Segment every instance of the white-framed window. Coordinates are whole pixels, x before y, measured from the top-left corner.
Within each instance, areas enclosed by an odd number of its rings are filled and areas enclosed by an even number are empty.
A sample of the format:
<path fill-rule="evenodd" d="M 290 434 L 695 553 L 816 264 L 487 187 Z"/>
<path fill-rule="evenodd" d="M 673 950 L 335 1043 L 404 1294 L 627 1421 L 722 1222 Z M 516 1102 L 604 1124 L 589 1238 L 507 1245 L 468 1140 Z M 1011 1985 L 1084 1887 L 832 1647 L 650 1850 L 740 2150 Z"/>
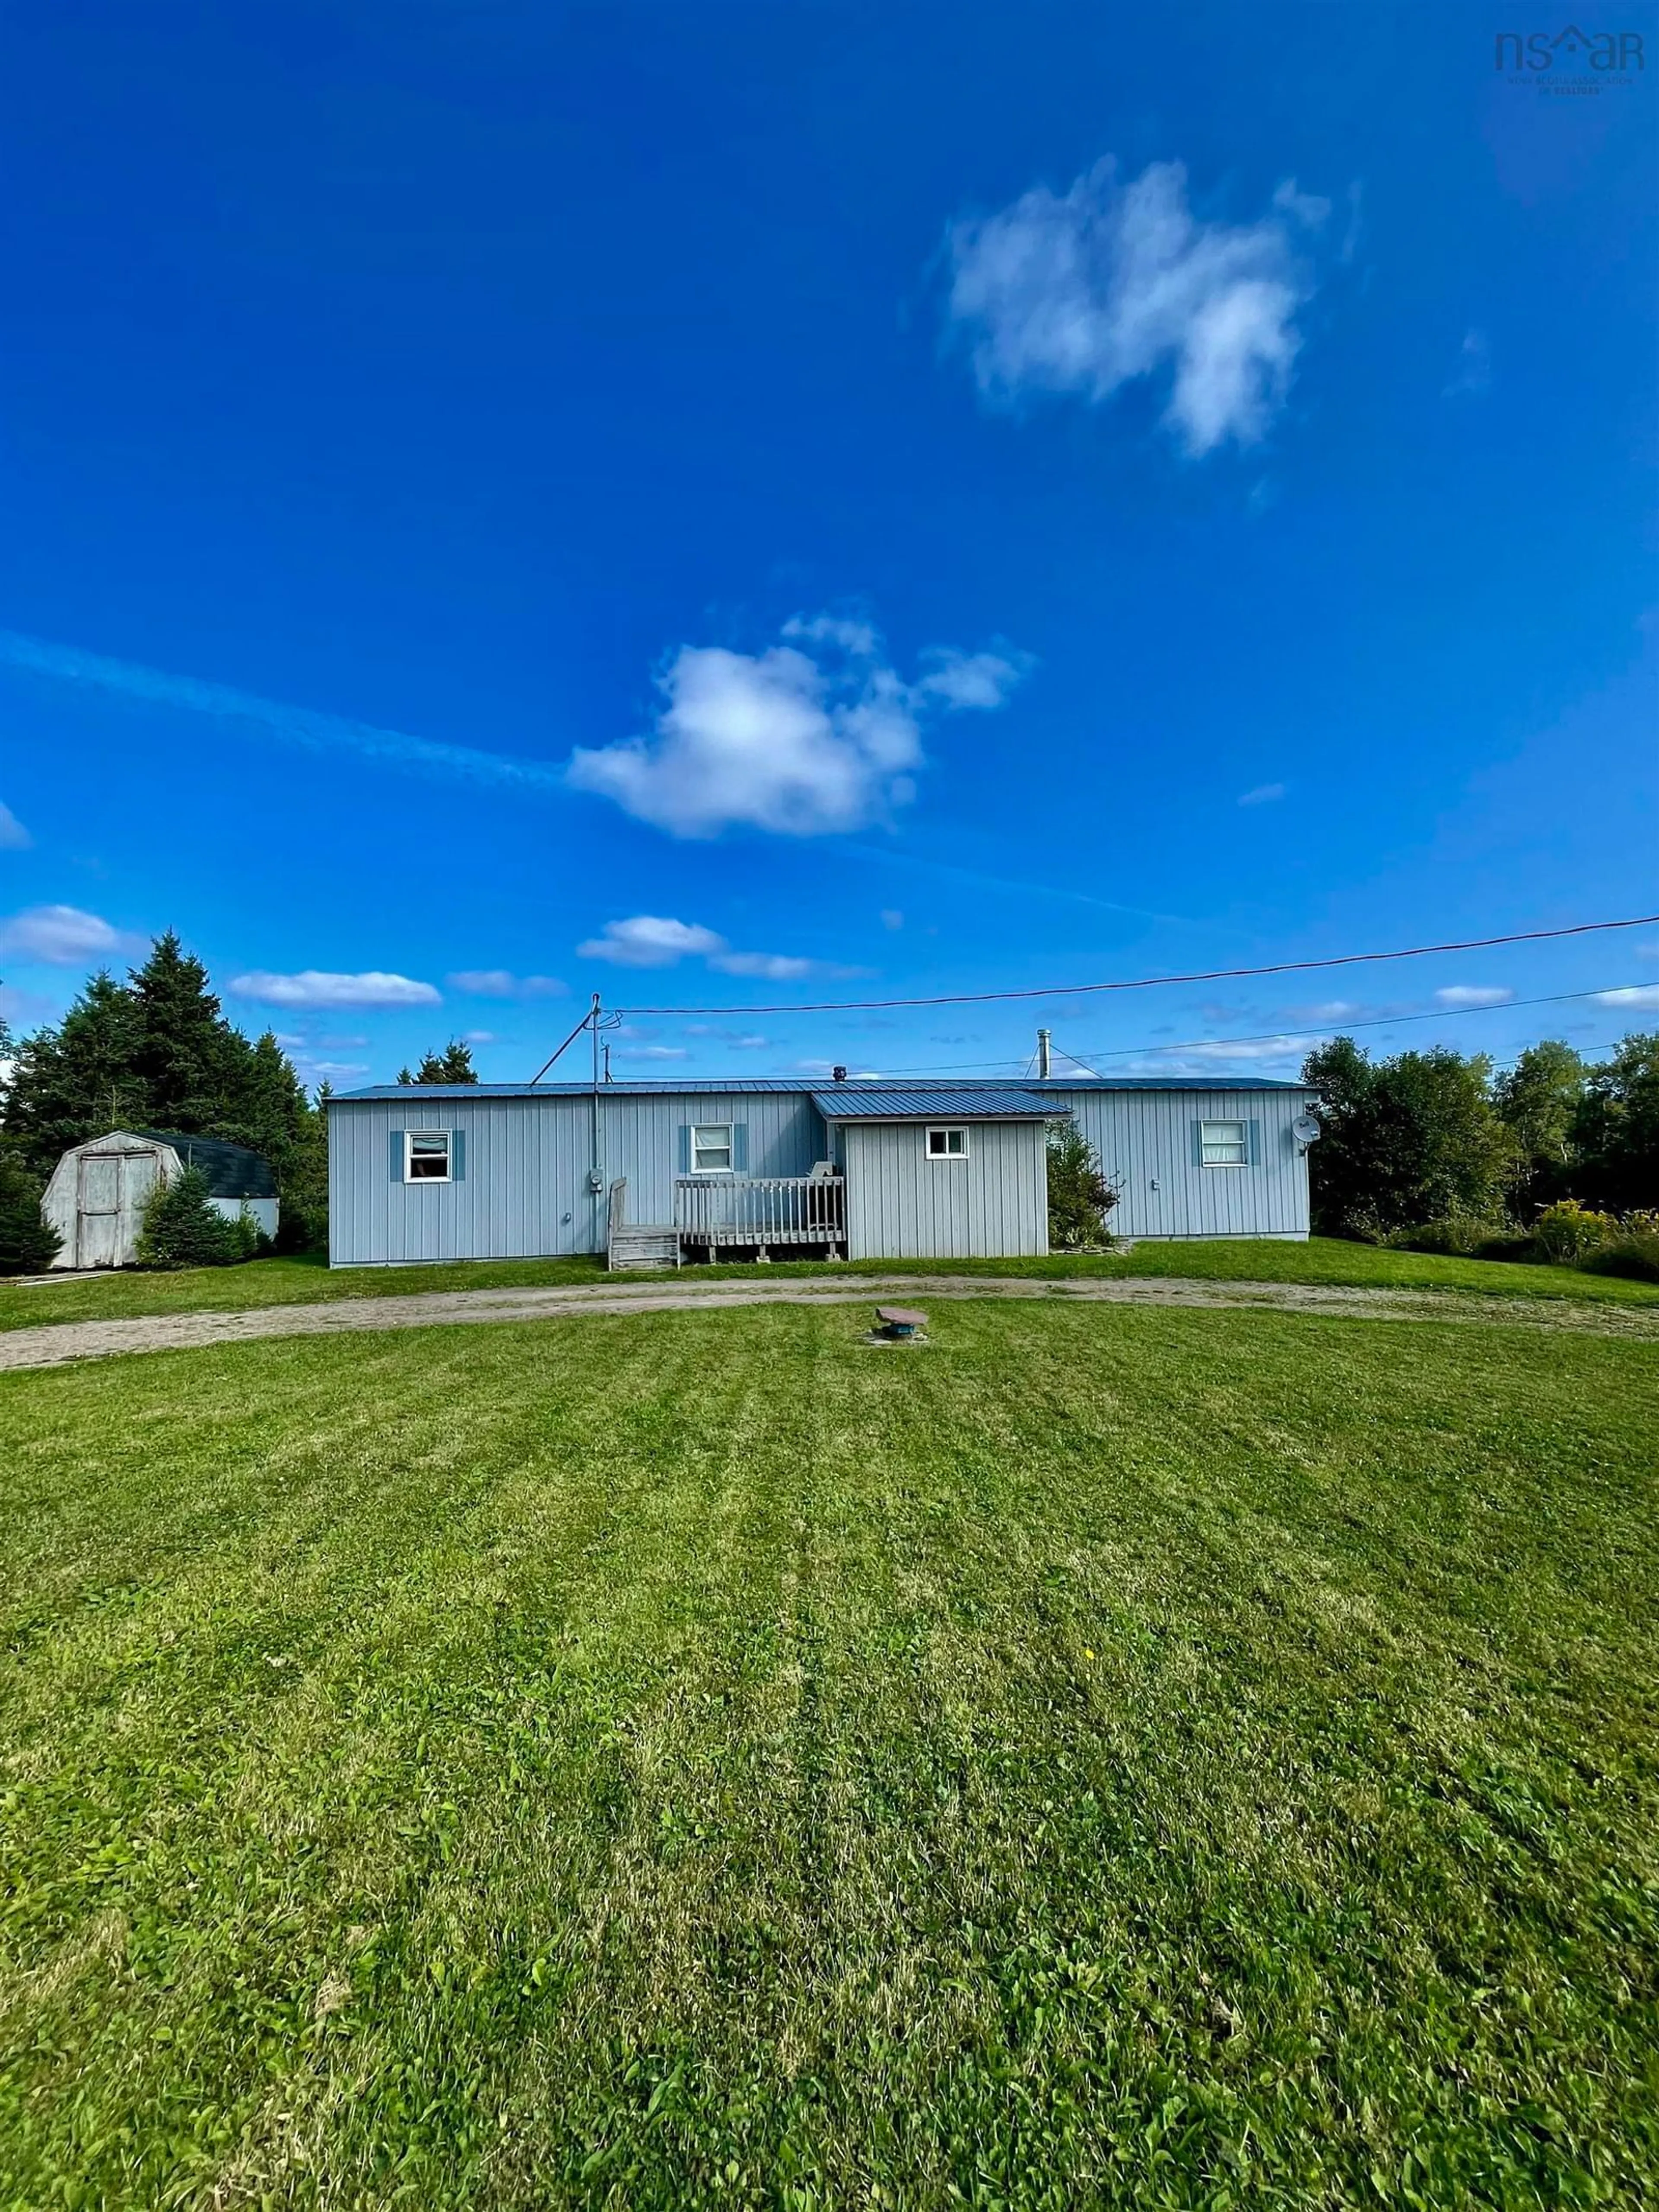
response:
<path fill-rule="evenodd" d="M 453 1179 L 452 1132 L 447 1130 L 430 1131 L 406 1131 L 404 1137 L 404 1178 L 407 1182 L 449 1182 Z"/>
<path fill-rule="evenodd" d="M 690 1166 L 691 1173 L 697 1175 L 731 1173 L 733 1167 L 733 1125 L 728 1124 L 694 1125 L 690 1131 Z"/>
<path fill-rule="evenodd" d="M 964 1126 L 930 1127 L 926 1131 L 926 1153 L 930 1160 L 964 1159 L 969 1154 L 968 1130 Z"/>
<path fill-rule="evenodd" d="M 1205 1167 L 1227 1167 L 1248 1165 L 1248 1126 L 1242 1121 L 1203 1121 L 1200 1125 L 1201 1164 Z"/>

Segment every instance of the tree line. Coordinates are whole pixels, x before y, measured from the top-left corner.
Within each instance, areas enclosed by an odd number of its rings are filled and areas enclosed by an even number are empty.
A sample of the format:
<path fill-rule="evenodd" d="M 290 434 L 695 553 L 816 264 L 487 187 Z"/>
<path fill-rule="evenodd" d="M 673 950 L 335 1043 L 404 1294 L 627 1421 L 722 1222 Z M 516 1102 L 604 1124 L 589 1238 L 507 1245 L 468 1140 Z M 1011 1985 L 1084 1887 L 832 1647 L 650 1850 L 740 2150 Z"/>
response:
<path fill-rule="evenodd" d="M 1483 1240 L 1525 1239 L 1553 1208 L 1592 1209 L 1609 1218 L 1645 1215 L 1659 1206 L 1659 1032 L 1628 1035 L 1605 1060 L 1591 1062 L 1565 1042 L 1547 1038 L 1525 1049 L 1510 1069 L 1497 1074 L 1489 1058 L 1443 1048 L 1374 1060 L 1349 1036 L 1339 1036 L 1310 1054 L 1303 1079 L 1317 1093 L 1323 1133 L 1310 1158 L 1313 1224 L 1316 1234 L 1405 1240 L 1419 1231 L 1474 1250 Z"/>
<path fill-rule="evenodd" d="M 13 1043 L 0 1024 L 0 1058 L 11 1060 L 10 1079 L 0 1093 L 0 1264 L 40 1264 L 25 1234 L 31 1220 L 38 1231 L 40 1198 L 46 1182 L 65 1150 L 119 1127 L 216 1137 L 251 1148 L 270 1161 L 279 1189 L 281 1248 L 307 1249 L 326 1238 L 326 1084 L 312 1101 L 272 1031 L 251 1041 L 225 1018 L 204 965 L 171 931 L 154 940 L 148 957 L 121 982 L 104 970 L 89 980 L 60 1024 L 42 1027 Z"/>

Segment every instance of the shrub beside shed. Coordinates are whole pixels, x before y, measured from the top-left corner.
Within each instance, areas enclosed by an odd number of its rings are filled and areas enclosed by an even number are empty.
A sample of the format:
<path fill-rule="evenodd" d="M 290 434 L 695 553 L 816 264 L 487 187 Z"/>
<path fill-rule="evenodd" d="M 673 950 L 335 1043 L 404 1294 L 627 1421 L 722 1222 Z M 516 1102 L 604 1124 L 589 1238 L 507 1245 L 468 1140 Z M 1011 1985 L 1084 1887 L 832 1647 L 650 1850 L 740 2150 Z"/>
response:
<path fill-rule="evenodd" d="M 54 1171 L 42 1200 L 42 1212 L 63 1241 L 54 1267 L 78 1269 L 130 1266 L 136 1261 L 146 1202 L 159 1182 L 167 1184 L 191 1166 L 204 1174 L 213 1208 L 232 1220 L 247 1212 L 267 1237 L 276 1237 L 279 1211 L 276 1182 L 270 1164 L 259 1153 L 222 1139 L 172 1132 L 116 1130 L 65 1152 Z"/>

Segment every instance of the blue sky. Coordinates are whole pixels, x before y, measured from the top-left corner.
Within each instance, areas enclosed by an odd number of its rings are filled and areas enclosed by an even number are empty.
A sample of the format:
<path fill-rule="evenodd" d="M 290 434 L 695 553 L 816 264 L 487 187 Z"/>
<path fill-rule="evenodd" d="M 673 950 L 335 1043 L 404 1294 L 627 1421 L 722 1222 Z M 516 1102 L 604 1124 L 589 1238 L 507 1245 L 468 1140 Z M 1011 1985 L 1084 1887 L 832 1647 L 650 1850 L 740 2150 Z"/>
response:
<path fill-rule="evenodd" d="M 1659 1017 L 1659 931 L 1123 1000 L 793 1018 L 750 1004 L 972 991 L 1297 958 L 1653 910 L 1659 837 L 1655 534 L 1659 11 L 1580 12 L 1586 32 L 1638 26 L 1646 67 L 1563 97 L 1494 70 L 1512 9 L 908 6 L 124 5 L 65 3 L 7 22 L 8 337 L 0 363 L 0 971 L 14 1027 L 58 1015 L 91 967 L 171 924 L 207 961 L 236 1020 L 277 1029 L 312 1079 L 383 1080 L 421 1047 L 470 1034 L 487 1078 L 531 1074 L 586 1001 L 715 1009 L 628 1022 L 614 1040 L 618 1073 L 960 1069 L 1024 1060 L 1036 1019 L 1103 1069 L 1293 1071 L 1305 1030 L 1430 1012 L 1449 1018 L 1359 1031 L 1380 1048 L 1437 1038 L 1504 1054 L 1542 1032 L 1595 1048 Z M 1474 1012 L 1476 1002 L 1607 989 L 1637 997 Z"/>

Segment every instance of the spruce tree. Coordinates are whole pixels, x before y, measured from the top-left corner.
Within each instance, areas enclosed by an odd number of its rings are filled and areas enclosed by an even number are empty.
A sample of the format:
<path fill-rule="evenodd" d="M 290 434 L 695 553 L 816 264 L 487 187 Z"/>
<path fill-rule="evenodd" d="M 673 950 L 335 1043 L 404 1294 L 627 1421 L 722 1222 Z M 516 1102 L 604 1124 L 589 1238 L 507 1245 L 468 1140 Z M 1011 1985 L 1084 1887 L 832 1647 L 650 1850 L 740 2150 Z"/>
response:
<path fill-rule="evenodd" d="M 144 965 L 130 972 L 137 1033 L 133 1069 L 147 1097 L 152 1127 L 187 1133 L 213 1133 L 240 1101 L 253 1048 L 224 1020 L 203 963 L 184 951 L 177 933 L 170 930 L 155 940 Z"/>
<path fill-rule="evenodd" d="M 138 1030 L 133 995 L 102 971 L 91 978 L 59 1026 L 37 1030 L 16 1044 L 12 1079 L 5 1095 L 0 1125 L 34 1175 L 48 1177 L 64 1150 L 117 1128 L 153 1125 L 152 1106 L 137 1066 Z"/>
<path fill-rule="evenodd" d="M 308 1109 L 304 1091 L 292 1065 L 269 1030 L 249 1048 L 237 1074 L 234 1095 L 224 1097 L 210 1133 L 254 1149 L 270 1163 L 280 1188 L 286 1185 L 303 1142 Z"/>
<path fill-rule="evenodd" d="M 442 1054 L 427 1051 L 414 1073 L 405 1066 L 399 1071 L 398 1080 L 400 1085 L 476 1085 L 479 1079 L 472 1062 L 470 1047 L 462 1040 L 452 1039 Z"/>

